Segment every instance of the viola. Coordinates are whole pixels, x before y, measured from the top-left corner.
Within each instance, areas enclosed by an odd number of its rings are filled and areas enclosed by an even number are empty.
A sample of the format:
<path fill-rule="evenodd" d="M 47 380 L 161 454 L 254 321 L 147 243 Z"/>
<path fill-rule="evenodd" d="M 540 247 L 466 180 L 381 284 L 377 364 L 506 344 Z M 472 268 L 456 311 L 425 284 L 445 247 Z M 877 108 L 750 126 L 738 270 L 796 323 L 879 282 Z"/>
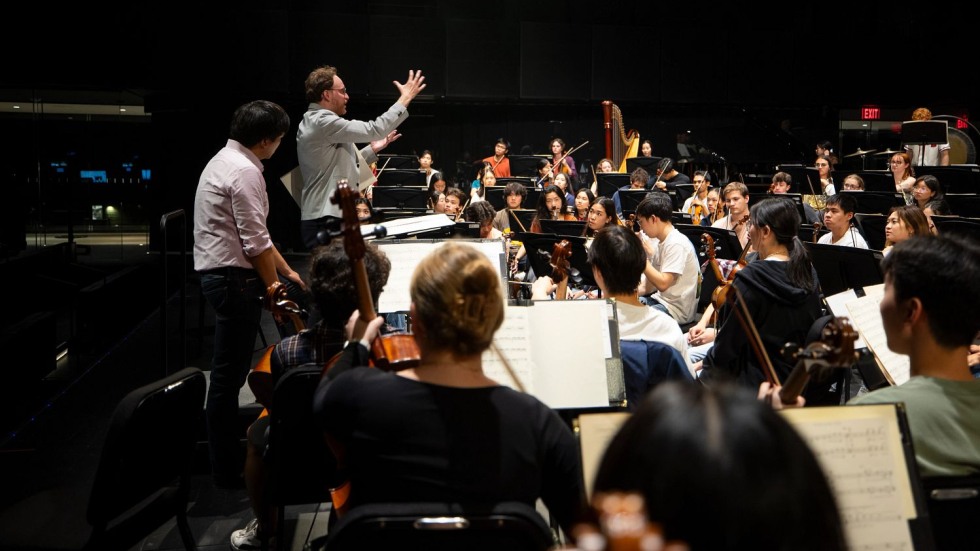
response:
<path fill-rule="evenodd" d="M 364 262 L 365 246 L 356 213 L 355 200 L 361 194 L 350 188 L 346 180 L 339 180 L 335 195 L 330 202 L 340 205 L 343 213 L 343 227 L 345 251 L 349 258 L 358 296 L 358 309 L 361 319 L 372 320 L 378 317 L 371 295 L 369 279 Z M 417 366 L 420 360 L 419 350 L 413 335 L 409 333 L 394 333 L 378 336 L 372 344 L 371 351 L 372 365 L 381 369 L 394 371 Z M 325 367 L 325 372 L 334 364 L 332 359 Z"/>
<path fill-rule="evenodd" d="M 778 394 L 783 404 L 794 404 L 811 376 L 818 370 L 849 367 L 856 361 L 857 357 L 854 347 L 858 334 L 847 318 L 835 318 L 822 329 L 821 337 L 805 347 L 800 347 L 788 342 L 781 352 L 787 360 L 797 362 Z"/>
<path fill-rule="evenodd" d="M 571 243 L 567 240 L 563 239 L 554 245 L 550 261 L 552 268 L 552 279 L 556 282 L 557 286 L 555 293 L 555 300 L 565 300 L 567 296 L 567 289 L 568 277 L 570 269 Z"/>

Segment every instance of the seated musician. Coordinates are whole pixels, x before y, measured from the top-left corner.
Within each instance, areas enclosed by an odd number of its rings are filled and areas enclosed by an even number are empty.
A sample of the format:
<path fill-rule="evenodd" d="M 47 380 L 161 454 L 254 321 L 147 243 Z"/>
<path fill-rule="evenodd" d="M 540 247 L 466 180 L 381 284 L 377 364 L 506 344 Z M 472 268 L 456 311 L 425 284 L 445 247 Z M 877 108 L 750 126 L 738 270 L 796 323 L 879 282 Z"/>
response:
<path fill-rule="evenodd" d="M 643 235 L 641 240 L 649 260 L 645 267 L 639 290 L 640 301 L 668 314 L 679 324 L 686 324 L 694 321 L 696 316 L 698 287 L 700 276 L 700 269 L 696 252 L 690 240 L 673 226 L 671 219 L 672 201 L 665 192 L 650 192 L 644 200 L 637 206 L 636 217 Z"/>
<path fill-rule="evenodd" d="M 854 213 L 857 207 L 857 201 L 853 196 L 837 194 L 827 198 L 824 213 L 824 225 L 830 232 L 820 237 L 817 243 L 868 249 L 868 244 L 853 223 Z"/>
<path fill-rule="evenodd" d="M 572 187 L 570 178 L 567 174 L 559 173 L 554 175 L 553 184 L 563 191 L 568 212 L 572 212 L 572 206 L 574 202 L 574 196 L 572 192 Z"/>
<path fill-rule="evenodd" d="M 898 243 L 881 263 L 885 277 L 885 294 L 879 306 L 889 350 L 909 356 L 911 378 L 901 385 L 882 388 L 850 400 L 848 404 L 904 402 L 920 473 L 923 477 L 980 475 L 980 381 L 971 374 L 968 359 L 971 345 L 980 331 L 980 285 L 980 246 L 975 239 L 961 236 L 936 236 L 921 234 Z"/>
<path fill-rule="evenodd" d="M 490 165 L 484 165 L 478 174 L 476 180 L 472 181 L 469 202 L 474 203 L 484 200 L 486 187 L 492 187 L 496 185 L 496 178 Z"/>
<path fill-rule="evenodd" d="M 685 174 L 681 173 L 676 170 L 674 161 L 668 157 L 664 157 L 658 165 L 657 170 L 655 175 L 651 177 L 647 187 L 651 189 L 655 186 L 661 191 L 674 190 L 678 184 L 690 184 L 692 180 Z"/>
<path fill-rule="evenodd" d="M 374 215 L 372 206 L 369 200 L 364 197 L 359 197 L 354 201 L 358 221 L 362 224 L 366 224 L 370 223 Z"/>
<path fill-rule="evenodd" d="M 444 180 L 440 170 L 432 168 L 433 156 L 432 152 L 425 149 L 419 157 L 420 170 L 424 171 L 426 175 L 426 185 L 431 187 L 434 180 Z"/>
<path fill-rule="evenodd" d="M 562 173 L 567 175 L 570 180 L 570 185 L 577 185 L 579 178 L 575 162 L 571 155 L 567 155 L 569 149 L 565 141 L 560 138 L 555 138 L 549 143 L 552 156 L 551 163 L 554 168 L 553 173 L 555 175 Z"/>
<path fill-rule="evenodd" d="M 531 224 L 529 231 L 533 233 L 541 233 L 541 228 L 539 220 L 543 219 L 560 220 L 573 220 L 573 216 L 567 213 L 567 205 L 565 196 L 561 189 L 554 185 L 548 185 L 543 190 L 539 197 L 538 203 L 536 207 L 536 214 Z"/>
<path fill-rule="evenodd" d="M 584 187 L 579 189 L 575 196 L 573 203 L 573 213 L 577 221 L 587 221 L 590 208 L 595 201 L 595 196 L 589 188 Z"/>
<path fill-rule="evenodd" d="M 553 167 L 550 160 L 546 159 L 540 159 L 537 163 L 536 167 L 538 176 L 535 182 L 535 187 L 540 188 L 546 187 L 552 185 L 554 176 Z"/>
<path fill-rule="evenodd" d="M 437 190 L 432 190 L 429 197 L 428 204 L 433 213 L 446 213 L 446 196 L 444 192 Z"/>
<path fill-rule="evenodd" d="M 769 191 L 772 194 L 780 194 L 791 193 L 793 184 L 792 176 L 788 173 L 784 172 L 778 172 L 773 175 Z M 805 202 L 803 204 L 806 223 L 813 224 L 818 223 L 822 223 L 822 217 L 820 213 L 809 204 Z"/>
<path fill-rule="evenodd" d="M 887 256 L 890 252 L 893 246 L 916 235 L 927 235 L 932 233 L 929 227 L 929 222 L 924 213 L 917 206 L 907 205 L 893 207 L 888 216 L 885 227 L 885 247 L 882 252 Z"/>
<path fill-rule="evenodd" d="M 472 203 L 465 209 L 465 220 L 468 222 L 475 222 L 480 224 L 480 238 L 485 239 L 500 239 L 502 236 L 502 232 L 493 226 L 493 224 L 496 213 L 492 205 L 486 201 Z"/>
<path fill-rule="evenodd" d="M 616 213 L 613 200 L 605 197 L 598 197 L 590 207 L 589 213 L 583 235 L 588 238 L 594 238 L 598 231 L 608 226 L 623 225 Z"/>
<path fill-rule="evenodd" d="M 493 223 L 493 227 L 502 232 L 504 232 L 510 229 L 510 217 L 509 210 L 513 210 L 520 209 L 527 194 L 526 186 L 516 182 L 509 182 L 504 189 L 504 196 L 506 207 L 495 214 Z"/>
<path fill-rule="evenodd" d="M 462 208 L 468 201 L 466 193 L 456 187 L 452 187 L 446 190 L 446 204 L 445 213 L 452 218 L 460 217 Z"/>
<path fill-rule="evenodd" d="M 708 171 L 695 171 L 693 181 L 694 193 L 686 199 L 681 208 L 681 212 L 691 214 L 692 218 L 692 224 L 699 225 L 702 219 L 708 215 L 707 200 L 708 192 L 710 191 L 712 178 Z"/>
<path fill-rule="evenodd" d="M 505 138 L 501 137 L 496 140 L 494 147 L 494 155 L 483 159 L 483 162 L 490 165 L 494 175 L 498 178 L 506 178 L 511 177 L 510 161 L 507 155 L 510 148 L 510 143 Z"/>
<path fill-rule="evenodd" d="M 728 214 L 713 223 L 712 227 L 735 231 L 740 243 L 743 248 L 749 244 L 747 224 L 742 222 L 746 214 L 748 214 L 749 192 L 747 186 L 743 183 L 735 181 L 728 184 L 724 187 L 722 193 L 725 204 L 728 209 Z M 796 231 L 794 228 L 794 236 Z"/>
<path fill-rule="evenodd" d="M 616 170 L 611 159 L 603 158 L 596 165 L 594 173 L 611 173 L 616 172 Z M 594 176 L 594 180 L 590 188 L 594 196 L 598 196 L 598 181 Z"/>
<path fill-rule="evenodd" d="M 618 316 L 620 339 L 628 341 L 644 340 L 664 343 L 674 348 L 686 359 L 687 344 L 677 322 L 663 311 L 646 306 L 639 300 L 638 287 L 645 268 L 648 264 L 646 252 L 640 239 L 631 229 L 620 225 L 610 225 L 599 231 L 589 249 L 588 259 L 593 271 L 594 278 L 604 297 L 615 299 Z M 543 276 L 536 279 L 532 286 L 532 299 L 548 299 L 558 286 L 549 276 Z"/>
<path fill-rule="evenodd" d="M 724 206 L 720 198 L 720 194 L 718 188 L 712 188 L 707 193 L 706 203 L 707 207 L 707 214 L 701 218 L 700 223 L 701 226 L 711 226 L 715 222 L 725 216 Z"/>
<path fill-rule="evenodd" d="M 465 243 L 450 240 L 422 259 L 410 280 L 411 316 L 420 358 L 419 365 L 396 372 L 368 368 L 369 346 L 377 336 L 382 319 L 363 320 L 355 313 L 349 324 L 349 343 L 333 368 L 326 373 L 315 394 L 314 410 L 349 481 L 349 500 L 336 510 L 342 515 L 348 507 L 379 502 L 425 502 L 488 503 L 517 500 L 534 507 L 539 497 L 567 535 L 583 509 L 584 495 L 580 455 L 575 437 L 563 419 L 536 398 L 501 385 L 485 375 L 481 358 L 504 319 L 504 299 L 499 273 L 482 252 Z"/>
<path fill-rule="evenodd" d="M 649 174 L 646 170 L 641 167 L 637 167 L 630 175 L 630 185 L 622 187 L 614 193 L 612 197 L 614 204 L 617 217 L 624 218 L 620 196 L 620 191 L 627 190 L 643 190 L 647 189 Z"/>
<path fill-rule="evenodd" d="M 842 522 L 833 490 L 812 450 L 785 418 L 757 400 L 751 392 L 727 385 L 717 388 L 666 381 L 654 389 L 613 436 L 595 476 L 593 505 L 599 502 L 600 512 L 614 509 L 608 500 L 631 493 L 632 512 L 640 511 L 647 521 L 647 532 L 660 532 L 660 546 L 652 545 L 649 549 L 699 550 L 778 549 L 841 551 L 847 549 Z M 623 522 L 624 515 L 615 523 L 606 523 L 605 539 L 611 542 L 622 534 L 623 527 L 643 527 L 643 522 Z M 598 531 L 594 527 L 578 526 L 579 542 L 585 541 L 585 533 Z"/>
<path fill-rule="evenodd" d="M 325 365 L 334 355 L 342 350 L 345 341 L 344 326 L 353 311 L 357 309 L 357 291 L 343 239 L 334 239 L 328 244 L 314 249 L 311 260 L 310 289 L 322 318 L 313 326 L 281 341 L 276 345 L 271 356 L 271 368 L 274 380 L 287 370 L 303 365 Z M 244 529 L 237 530 L 231 534 L 231 548 L 237 550 L 259 549 L 263 538 L 267 538 L 275 533 L 276 509 L 265 501 L 266 489 L 269 473 L 263 457 L 267 450 L 270 416 L 261 416 L 249 428 L 246 449 L 245 484 L 255 517 Z M 388 279 L 391 267 L 387 256 L 369 241 L 365 246 L 364 262 L 371 287 L 371 295 L 376 303 Z"/>
<path fill-rule="evenodd" d="M 748 224 L 752 242 L 758 255 L 757 260 L 747 263 L 735 276 L 726 295 L 732 295 L 725 304 L 716 306 L 719 324 L 714 343 L 704 359 L 700 379 L 706 383 L 733 379 L 755 390 L 764 379 L 767 368 L 753 353 L 749 338 L 736 311 L 736 288 L 744 300 L 743 304 L 759 334 L 777 375 L 781 381 L 787 377 L 793 366 L 782 358 L 781 351 L 785 342 L 803 342 L 814 321 L 823 314 L 818 279 L 805 248 L 797 236 L 800 220 L 796 206 L 786 198 L 768 197 L 752 207 Z"/>
<path fill-rule="evenodd" d="M 846 191 L 865 191 L 865 184 L 864 180 L 860 175 L 852 173 L 845 177 L 842 183 L 842 189 Z"/>

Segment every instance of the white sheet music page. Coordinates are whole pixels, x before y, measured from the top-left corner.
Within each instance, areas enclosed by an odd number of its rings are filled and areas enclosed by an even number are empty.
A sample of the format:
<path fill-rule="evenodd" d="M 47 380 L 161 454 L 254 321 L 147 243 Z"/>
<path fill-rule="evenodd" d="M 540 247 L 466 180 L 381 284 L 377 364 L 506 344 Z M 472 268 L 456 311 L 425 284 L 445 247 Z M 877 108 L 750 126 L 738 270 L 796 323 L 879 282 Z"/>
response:
<path fill-rule="evenodd" d="M 830 296 L 826 296 L 825 300 L 832 314 L 838 318 L 849 318 L 850 314 L 847 309 L 846 304 L 858 298 L 853 289 L 848 289 L 839 293 Z M 863 340 L 858 336 L 854 343 L 854 349 L 862 349 L 867 347 Z"/>
<path fill-rule="evenodd" d="M 910 472 L 905 458 L 895 404 L 871 405 L 794 408 L 779 411 L 798 431 L 814 452 L 830 483 L 837 500 L 849 550 L 913 550 L 908 520 L 917 516 L 911 487 Z"/>
<path fill-rule="evenodd" d="M 884 286 L 882 284 L 863 288 L 866 295 L 851 301 L 846 304 L 847 309 L 850 313 L 852 322 L 871 351 L 889 382 L 894 385 L 901 385 L 910 378 L 910 361 L 908 356 L 892 352 L 887 345 L 887 341 L 880 313 L 879 306 L 884 294 Z"/>

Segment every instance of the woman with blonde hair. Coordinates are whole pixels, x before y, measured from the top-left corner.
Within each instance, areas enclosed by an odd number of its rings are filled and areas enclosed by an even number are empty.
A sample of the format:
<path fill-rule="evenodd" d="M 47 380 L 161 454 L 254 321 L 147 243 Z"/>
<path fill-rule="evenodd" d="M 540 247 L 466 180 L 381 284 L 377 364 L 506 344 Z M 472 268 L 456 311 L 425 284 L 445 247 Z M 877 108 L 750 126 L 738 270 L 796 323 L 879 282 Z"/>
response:
<path fill-rule="evenodd" d="M 347 501 L 339 510 L 380 502 L 437 502 L 479 504 L 519 501 L 533 507 L 539 497 L 567 534 L 584 506 L 580 458 L 574 434 L 555 412 L 534 397 L 499 384 L 484 372 L 482 358 L 504 320 L 504 299 L 500 273 L 480 250 L 467 244 L 449 241 L 420 260 L 410 282 L 410 313 L 420 358 L 417 365 L 397 372 L 368 368 L 370 344 L 377 338 L 384 319 L 364 320 L 355 312 L 348 324 L 349 343 L 335 364 L 324 375 L 314 397 L 314 410 L 349 484 Z"/>

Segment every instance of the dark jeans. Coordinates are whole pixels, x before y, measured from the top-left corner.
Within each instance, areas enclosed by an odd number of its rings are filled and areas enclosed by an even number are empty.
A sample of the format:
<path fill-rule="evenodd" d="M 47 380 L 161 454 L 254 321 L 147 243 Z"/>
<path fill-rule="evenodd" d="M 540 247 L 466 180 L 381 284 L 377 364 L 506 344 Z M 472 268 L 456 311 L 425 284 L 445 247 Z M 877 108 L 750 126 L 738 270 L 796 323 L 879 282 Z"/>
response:
<path fill-rule="evenodd" d="M 238 404 L 239 393 L 251 368 L 252 361 L 262 308 L 261 298 L 265 287 L 255 270 L 227 268 L 201 273 L 201 284 L 204 295 L 216 313 L 213 357 L 206 403 L 206 416 L 210 458 L 213 476 L 218 480 L 230 480 L 239 476 L 242 472 L 244 457 L 239 441 Z"/>

